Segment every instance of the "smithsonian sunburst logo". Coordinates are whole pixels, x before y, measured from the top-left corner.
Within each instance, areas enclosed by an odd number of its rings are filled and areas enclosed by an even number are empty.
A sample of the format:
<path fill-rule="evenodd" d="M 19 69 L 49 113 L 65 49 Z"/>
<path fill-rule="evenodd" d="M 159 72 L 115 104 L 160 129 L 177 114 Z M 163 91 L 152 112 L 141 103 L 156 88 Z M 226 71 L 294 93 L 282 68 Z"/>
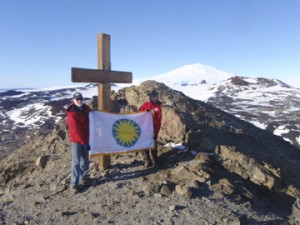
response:
<path fill-rule="evenodd" d="M 112 133 L 114 138 L 119 145 L 125 147 L 130 147 L 134 146 L 137 142 L 141 134 L 141 129 L 139 125 L 135 122 L 131 120 L 123 118 L 124 119 L 120 119 L 115 122 L 114 123 L 112 127 Z"/>

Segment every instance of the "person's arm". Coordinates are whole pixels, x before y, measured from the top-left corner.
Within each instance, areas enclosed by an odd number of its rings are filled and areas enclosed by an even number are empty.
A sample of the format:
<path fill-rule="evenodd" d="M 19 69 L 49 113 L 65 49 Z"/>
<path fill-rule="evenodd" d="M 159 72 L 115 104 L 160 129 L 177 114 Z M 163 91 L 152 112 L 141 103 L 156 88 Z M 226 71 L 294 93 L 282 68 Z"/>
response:
<path fill-rule="evenodd" d="M 73 141 L 80 142 L 81 138 L 79 137 L 81 136 L 80 131 L 80 127 L 78 127 L 78 124 L 76 120 L 76 113 L 72 112 L 70 113 L 68 113 L 67 119 L 67 123 L 69 127 L 70 133 L 70 134 L 72 137 Z"/>
<path fill-rule="evenodd" d="M 156 140 L 158 136 L 159 130 L 160 132 L 162 117 L 162 113 L 161 108 L 160 106 L 156 108 L 157 110 L 155 111 L 154 124 L 154 139 Z"/>
<path fill-rule="evenodd" d="M 146 111 L 148 107 L 148 106 L 147 102 L 143 104 L 139 109 L 139 111 Z"/>
<path fill-rule="evenodd" d="M 162 118 L 162 111 L 160 106 L 159 109 L 157 113 L 157 114 L 158 128 L 159 126 L 158 130 L 160 130 Z"/>

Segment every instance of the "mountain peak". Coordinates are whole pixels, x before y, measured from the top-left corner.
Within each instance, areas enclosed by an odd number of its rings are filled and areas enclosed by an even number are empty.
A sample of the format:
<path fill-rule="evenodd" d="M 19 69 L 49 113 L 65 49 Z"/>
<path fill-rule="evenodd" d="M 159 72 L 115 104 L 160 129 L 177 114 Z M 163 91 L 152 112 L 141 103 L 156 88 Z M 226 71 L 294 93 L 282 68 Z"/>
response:
<path fill-rule="evenodd" d="M 210 90 L 216 90 L 220 91 L 227 90 L 232 91 L 232 90 L 236 91 L 241 90 L 253 90 L 269 88 L 273 87 L 290 88 L 292 87 L 289 85 L 279 80 L 275 79 L 261 78 L 263 77 L 254 78 L 239 76 L 233 76 L 228 79 L 221 82 L 217 84 L 211 86 Z"/>
<path fill-rule="evenodd" d="M 159 75 L 151 77 L 151 80 L 155 80 L 159 82 L 162 82 L 168 85 L 192 85 L 204 83 L 203 81 L 204 81 L 210 84 L 220 82 L 233 76 L 235 75 L 216 69 L 215 67 L 198 63 L 194 64 L 192 64 L 183 66 L 166 73 Z M 135 80 L 138 84 L 147 79 L 139 79 L 141 80 Z"/>
<path fill-rule="evenodd" d="M 240 86 L 244 86 L 249 85 L 249 82 L 245 81 L 242 77 L 236 76 L 229 78 L 230 83 L 232 83 L 234 85 Z"/>

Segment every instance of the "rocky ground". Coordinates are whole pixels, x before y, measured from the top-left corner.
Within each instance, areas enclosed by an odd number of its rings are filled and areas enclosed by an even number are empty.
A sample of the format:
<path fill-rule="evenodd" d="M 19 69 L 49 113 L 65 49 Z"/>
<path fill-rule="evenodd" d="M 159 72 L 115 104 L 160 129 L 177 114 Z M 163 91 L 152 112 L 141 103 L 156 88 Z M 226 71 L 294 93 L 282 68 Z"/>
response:
<path fill-rule="evenodd" d="M 45 137 L 41 135 L 34 141 L 24 146 L 1 161 L 0 224 L 131 224 L 272 224 L 288 224 L 288 217 L 291 212 L 291 208 L 286 208 L 273 198 L 271 193 L 225 170 L 217 161 L 213 154 L 199 153 L 195 156 L 189 149 L 181 150 L 170 147 L 159 146 L 161 165 L 155 168 L 144 169 L 142 157 L 137 153 L 133 153 L 113 156 L 111 168 L 105 171 L 97 171 L 97 161 L 91 158 L 90 169 L 91 185 L 84 188 L 80 193 L 74 194 L 68 189 L 71 160 L 68 141 L 63 130 L 57 126 L 53 132 Z"/>

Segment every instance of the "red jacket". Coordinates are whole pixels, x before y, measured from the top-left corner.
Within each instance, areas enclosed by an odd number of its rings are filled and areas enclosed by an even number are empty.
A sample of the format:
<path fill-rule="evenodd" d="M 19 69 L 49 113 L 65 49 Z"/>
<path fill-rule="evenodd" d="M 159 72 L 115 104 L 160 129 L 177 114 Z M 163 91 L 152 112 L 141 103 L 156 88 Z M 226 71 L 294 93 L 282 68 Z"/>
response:
<path fill-rule="evenodd" d="M 77 106 L 73 103 L 68 106 L 66 111 L 67 115 L 67 119 L 66 122 L 69 129 L 70 141 L 73 142 L 81 144 L 85 144 L 89 143 L 89 112 L 92 110 L 85 104 L 83 104 L 82 108 Z"/>
<path fill-rule="evenodd" d="M 158 134 L 160 130 L 161 126 L 162 115 L 161 104 L 159 101 L 156 103 L 155 103 L 150 100 L 150 101 L 144 103 L 139 109 L 139 111 L 143 111 L 152 110 L 153 114 L 153 118 L 154 132 L 154 139 L 157 139 Z"/>

